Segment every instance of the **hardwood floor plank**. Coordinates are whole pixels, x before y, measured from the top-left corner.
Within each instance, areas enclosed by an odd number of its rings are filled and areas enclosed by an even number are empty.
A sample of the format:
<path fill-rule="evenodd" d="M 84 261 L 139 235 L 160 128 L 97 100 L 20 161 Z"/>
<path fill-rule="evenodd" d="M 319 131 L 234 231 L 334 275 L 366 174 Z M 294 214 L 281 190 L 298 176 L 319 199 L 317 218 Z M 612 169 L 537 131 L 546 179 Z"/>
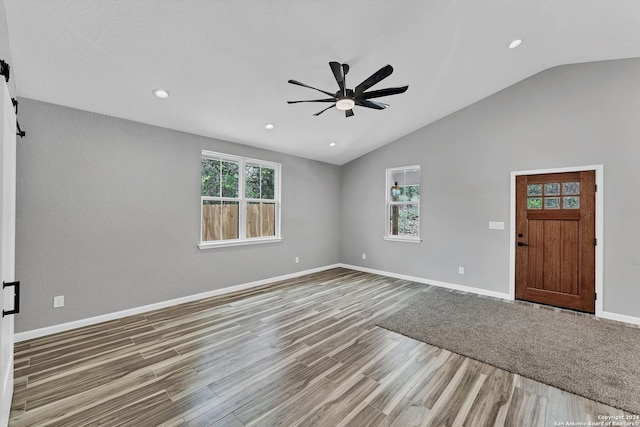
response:
<path fill-rule="evenodd" d="M 334 426 L 349 415 L 358 405 L 359 403 L 372 393 L 379 384 L 375 381 L 361 375 L 357 375 L 348 382 L 334 391 L 325 401 L 320 407 L 310 412 L 310 414 L 294 425 L 310 426 L 312 425 L 323 426 Z"/>
<path fill-rule="evenodd" d="M 418 427 L 429 415 L 429 410 L 420 404 L 404 396 L 386 417 L 382 425 L 386 427 Z"/>
<path fill-rule="evenodd" d="M 509 409 L 505 421 L 505 425 L 516 425 L 526 427 L 540 427 L 548 425 L 545 421 L 545 417 L 547 406 L 547 399 L 536 394 L 529 393 L 518 387 L 517 386 L 514 390 Z M 549 425 L 554 425 L 553 422 Z"/>
<path fill-rule="evenodd" d="M 369 405 L 386 414 L 390 413 L 419 381 L 423 377 L 423 373 L 431 368 L 428 362 L 432 356 L 428 349 L 424 352 L 419 350 L 413 353 L 394 370 L 380 379 L 381 386 L 372 397 L 368 399 Z"/>
<path fill-rule="evenodd" d="M 358 427 L 374 427 L 382 425 L 385 420 L 388 417 L 383 413 L 363 402 L 360 406 L 353 411 L 355 415 L 350 418 L 346 418 L 337 425 L 339 427 L 347 426 Z"/>
<path fill-rule="evenodd" d="M 285 387 L 281 387 L 261 396 L 260 401 L 255 404 L 244 406 L 234 411 L 234 415 L 244 424 L 281 425 L 286 425 L 304 414 L 315 406 L 314 400 L 308 398 L 315 395 L 325 396 L 335 389 L 336 385 L 326 379 L 326 373 L 336 368 L 339 364 L 334 359 L 326 358 L 320 362 L 301 371 L 294 381 Z M 295 415 L 296 411 L 300 415 Z"/>
<path fill-rule="evenodd" d="M 482 385 L 464 422 L 464 426 L 498 426 L 503 425 L 507 413 L 509 400 L 515 385 L 515 379 L 512 373 L 491 367 Z"/>
<path fill-rule="evenodd" d="M 471 407 L 474 400 L 484 380 L 484 375 L 467 369 L 463 363 L 458 371 L 440 397 L 435 403 L 431 409 L 428 417 L 423 421 L 422 425 L 426 426 L 437 425 L 461 425 Z"/>

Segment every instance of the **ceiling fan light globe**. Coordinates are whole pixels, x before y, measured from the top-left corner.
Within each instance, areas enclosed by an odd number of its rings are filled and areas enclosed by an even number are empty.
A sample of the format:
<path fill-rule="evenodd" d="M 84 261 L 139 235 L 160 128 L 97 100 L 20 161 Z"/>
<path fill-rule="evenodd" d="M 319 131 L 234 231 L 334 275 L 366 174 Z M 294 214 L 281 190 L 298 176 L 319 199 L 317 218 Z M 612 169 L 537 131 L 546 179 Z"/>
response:
<path fill-rule="evenodd" d="M 346 98 L 342 98 L 344 99 L 339 99 L 336 103 L 336 108 L 343 111 L 350 110 L 355 106 L 355 101 L 352 99 Z"/>

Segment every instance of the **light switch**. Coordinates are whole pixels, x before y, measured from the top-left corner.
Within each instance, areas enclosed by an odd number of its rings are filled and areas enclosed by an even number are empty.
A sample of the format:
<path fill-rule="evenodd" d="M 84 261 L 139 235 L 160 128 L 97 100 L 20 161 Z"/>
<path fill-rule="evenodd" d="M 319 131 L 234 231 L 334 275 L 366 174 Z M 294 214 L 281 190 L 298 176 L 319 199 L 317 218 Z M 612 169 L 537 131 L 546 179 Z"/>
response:
<path fill-rule="evenodd" d="M 505 223 L 503 222 L 489 222 L 489 229 L 500 230 L 504 230 L 505 226 Z"/>

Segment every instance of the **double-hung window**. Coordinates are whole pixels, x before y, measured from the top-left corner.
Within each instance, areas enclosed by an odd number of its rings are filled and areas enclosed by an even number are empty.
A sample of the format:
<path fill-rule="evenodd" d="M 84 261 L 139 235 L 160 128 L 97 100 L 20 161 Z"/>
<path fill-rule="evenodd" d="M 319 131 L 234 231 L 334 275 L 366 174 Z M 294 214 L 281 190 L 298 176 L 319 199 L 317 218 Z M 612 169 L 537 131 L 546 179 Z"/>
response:
<path fill-rule="evenodd" d="M 391 168 L 386 170 L 386 215 L 385 240 L 392 240 L 413 242 L 420 243 L 420 166 L 409 166 L 407 167 Z"/>
<path fill-rule="evenodd" d="M 201 249 L 213 247 L 280 241 L 280 164 L 202 150 L 201 164 L 201 241 L 199 246 Z"/>

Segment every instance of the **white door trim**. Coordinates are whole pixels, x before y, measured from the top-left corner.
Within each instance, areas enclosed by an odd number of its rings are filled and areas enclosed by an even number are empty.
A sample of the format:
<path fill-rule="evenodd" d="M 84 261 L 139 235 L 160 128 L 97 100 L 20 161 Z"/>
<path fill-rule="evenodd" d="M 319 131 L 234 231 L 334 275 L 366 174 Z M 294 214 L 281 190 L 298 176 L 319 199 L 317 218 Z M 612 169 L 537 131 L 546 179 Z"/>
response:
<path fill-rule="evenodd" d="M 530 175 L 571 172 L 588 171 L 595 171 L 597 188 L 595 206 L 595 227 L 597 243 L 595 257 L 595 288 L 597 296 L 595 311 L 596 316 L 601 317 L 603 313 L 604 292 L 603 289 L 603 250 L 604 244 L 603 231 L 604 217 L 603 219 L 604 208 L 603 201 L 604 185 L 603 181 L 604 173 L 604 165 L 590 165 L 585 166 L 519 171 L 515 171 L 511 172 L 510 219 L 510 270 L 509 296 L 511 300 L 515 299 L 515 256 L 516 234 L 515 226 L 516 222 L 516 177 L 523 175 Z"/>

